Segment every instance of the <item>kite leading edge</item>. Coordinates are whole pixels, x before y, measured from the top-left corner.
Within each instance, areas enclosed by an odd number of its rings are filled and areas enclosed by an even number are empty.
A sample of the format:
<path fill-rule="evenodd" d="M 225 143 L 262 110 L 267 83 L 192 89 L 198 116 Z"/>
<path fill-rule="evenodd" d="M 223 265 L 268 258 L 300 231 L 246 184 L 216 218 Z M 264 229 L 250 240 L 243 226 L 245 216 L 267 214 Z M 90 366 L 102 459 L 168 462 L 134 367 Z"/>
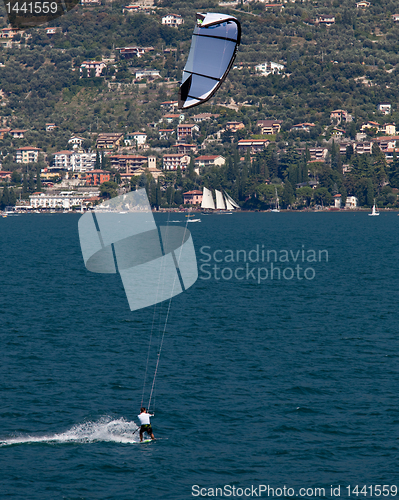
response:
<path fill-rule="evenodd" d="M 241 27 L 239 21 L 234 17 L 228 15 L 215 13 L 198 14 L 196 26 L 192 38 L 192 43 L 186 64 L 183 71 L 182 82 L 179 91 L 178 105 L 179 109 L 187 109 L 205 102 L 211 98 L 220 87 L 232 67 L 241 38 Z"/>

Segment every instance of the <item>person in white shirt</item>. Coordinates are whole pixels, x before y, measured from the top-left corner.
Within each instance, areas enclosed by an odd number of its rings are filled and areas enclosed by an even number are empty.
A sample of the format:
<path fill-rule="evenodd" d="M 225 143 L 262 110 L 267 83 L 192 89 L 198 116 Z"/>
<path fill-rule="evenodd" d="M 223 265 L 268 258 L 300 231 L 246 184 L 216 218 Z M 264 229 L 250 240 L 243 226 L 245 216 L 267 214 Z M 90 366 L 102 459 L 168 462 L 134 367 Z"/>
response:
<path fill-rule="evenodd" d="M 147 408 L 143 407 L 140 410 L 140 415 L 139 413 L 138 417 L 140 421 L 140 442 L 142 442 L 144 432 L 146 432 L 151 438 L 153 441 L 155 438 L 152 429 L 150 421 L 150 417 L 154 416 L 153 414 L 147 413 L 146 409 Z"/>

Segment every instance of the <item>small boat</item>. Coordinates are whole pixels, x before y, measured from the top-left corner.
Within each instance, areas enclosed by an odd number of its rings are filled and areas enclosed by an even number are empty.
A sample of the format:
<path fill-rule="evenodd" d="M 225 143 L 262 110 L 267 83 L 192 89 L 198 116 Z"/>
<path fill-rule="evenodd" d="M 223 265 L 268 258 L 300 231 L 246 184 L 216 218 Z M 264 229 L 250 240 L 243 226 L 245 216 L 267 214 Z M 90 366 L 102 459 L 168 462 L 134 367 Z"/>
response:
<path fill-rule="evenodd" d="M 275 190 L 276 195 L 275 208 L 269 210 L 272 212 L 280 213 L 278 212 L 280 212 L 279 205 L 279 200 L 277 192 L 277 187 Z"/>
<path fill-rule="evenodd" d="M 370 216 L 378 216 L 380 215 L 378 211 L 376 209 L 375 199 L 374 202 L 372 209 L 372 212 L 367 215 Z"/>
<path fill-rule="evenodd" d="M 201 219 L 190 219 L 186 221 L 192 223 L 197 222 L 201 222 Z"/>

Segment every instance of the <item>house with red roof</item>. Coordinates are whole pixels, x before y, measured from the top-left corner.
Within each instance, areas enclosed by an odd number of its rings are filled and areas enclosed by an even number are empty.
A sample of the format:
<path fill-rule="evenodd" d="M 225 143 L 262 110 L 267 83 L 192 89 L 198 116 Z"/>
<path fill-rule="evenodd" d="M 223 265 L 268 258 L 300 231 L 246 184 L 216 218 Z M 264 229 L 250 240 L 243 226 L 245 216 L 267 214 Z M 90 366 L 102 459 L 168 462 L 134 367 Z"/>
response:
<path fill-rule="evenodd" d="M 24 138 L 24 134 L 28 131 L 25 129 L 13 129 L 9 131 L 9 134 L 15 139 L 20 138 Z"/>
<path fill-rule="evenodd" d="M 218 166 L 222 166 L 224 165 L 226 161 L 224 157 L 220 155 L 204 155 L 197 157 L 194 161 L 196 167 Z"/>
<path fill-rule="evenodd" d="M 200 205 L 202 201 L 203 195 L 202 191 L 198 190 L 194 190 L 183 193 L 184 204 Z"/>
<path fill-rule="evenodd" d="M 36 163 L 38 160 L 39 152 L 41 152 L 40 148 L 31 147 L 27 146 L 28 147 L 22 147 L 17 149 L 15 153 L 15 159 L 16 163 Z"/>
<path fill-rule="evenodd" d="M 172 129 L 167 128 L 169 129 L 159 129 L 158 131 L 160 140 L 169 138 L 171 136 L 175 133 L 175 131 L 172 127 Z"/>
<path fill-rule="evenodd" d="M 249 150 L 252 154 L 262 151 L 264 151 L 270 143 L 270 141 L 266 139 L 248 139 L 246 140 L 242 140 L 238 141 L 238 150 L 241 151 L 245 152 Z"/>
<path fill-rule="evenodd" d="M 176 148 L 178 153 L 187 154 L 191 154 L 191 153 L 195 154 L 197 151 L 197 146 L 198 145 L 194 144 L 177 143 L 172 147 Z"/>
<path fill-rule="evenodd" d="M 11 181 L 12 172 L 10 171 L 0 171 L 0 180 L 5 181 Z"/>
<path fill-rule="evenodd" d="M 179 124 L 177 128 L 177 140 L 179 141 L 184 140 L 188 138 L 192 138 L 195 132 L 199 133 L 199 129 L 198 125 L 194 124 Z"/>
<path fill-rule="evenodd" d="M 135 170 L 143 166 L 147 166 L 148 161 L 148 157 L 140 155 L 123 155 L 120 154 L 116 155 L 112 155 L 109 157 L 111 161 L 111 166 L 119 171 L 124 171 L 127 173 L 131 173 Z"/>
<path fill-rule="evenodd" d="M 163 169 L 166 170 L 177 170 L 180 166 L 181 170 L 185 170 L 187 167 L 190 161 L 190 157 L 187 155 L 181 154 L 175 153 L 177 154 L 167 154 L 163 156 Z"/>

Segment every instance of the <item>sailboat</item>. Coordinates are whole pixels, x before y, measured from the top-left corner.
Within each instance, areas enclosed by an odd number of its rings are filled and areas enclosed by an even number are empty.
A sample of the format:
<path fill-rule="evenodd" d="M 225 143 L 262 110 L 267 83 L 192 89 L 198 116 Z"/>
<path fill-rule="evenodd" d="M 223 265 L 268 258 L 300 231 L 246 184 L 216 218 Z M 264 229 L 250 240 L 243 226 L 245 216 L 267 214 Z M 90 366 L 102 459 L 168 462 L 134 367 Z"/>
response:
<path fill-rule="evenodd" d="M 216 207 L 215 205 L 212 193 L 212 191 L 205 187 L 203 189 L 203 197 L 201 205 L 201 208 L 209 210 L 215 210 L 220 211 L 216 213 L 227 214 L 232 214 L 231 210 L 241 207 L 226 193 L 223 194 L 220 190 L 215 190 L 216 200 Z"/>
<path fill-rule="evenodd" d="M 375 199 L 374 202 L 372 209 L 372 212 L 367 215 L 372 216 L 376 216 L 380 215 L 378 211 L 376 209 Z"/>
<path fill-rule="evenodd" d="M 277 192 L 277 188 L 275 188 L 276 199 L 275 204 L 275 208 L 270 210 L 272 212 L 278 212 L 278 213 L 280 212 L 279 205 L 279 200 Z"/>

